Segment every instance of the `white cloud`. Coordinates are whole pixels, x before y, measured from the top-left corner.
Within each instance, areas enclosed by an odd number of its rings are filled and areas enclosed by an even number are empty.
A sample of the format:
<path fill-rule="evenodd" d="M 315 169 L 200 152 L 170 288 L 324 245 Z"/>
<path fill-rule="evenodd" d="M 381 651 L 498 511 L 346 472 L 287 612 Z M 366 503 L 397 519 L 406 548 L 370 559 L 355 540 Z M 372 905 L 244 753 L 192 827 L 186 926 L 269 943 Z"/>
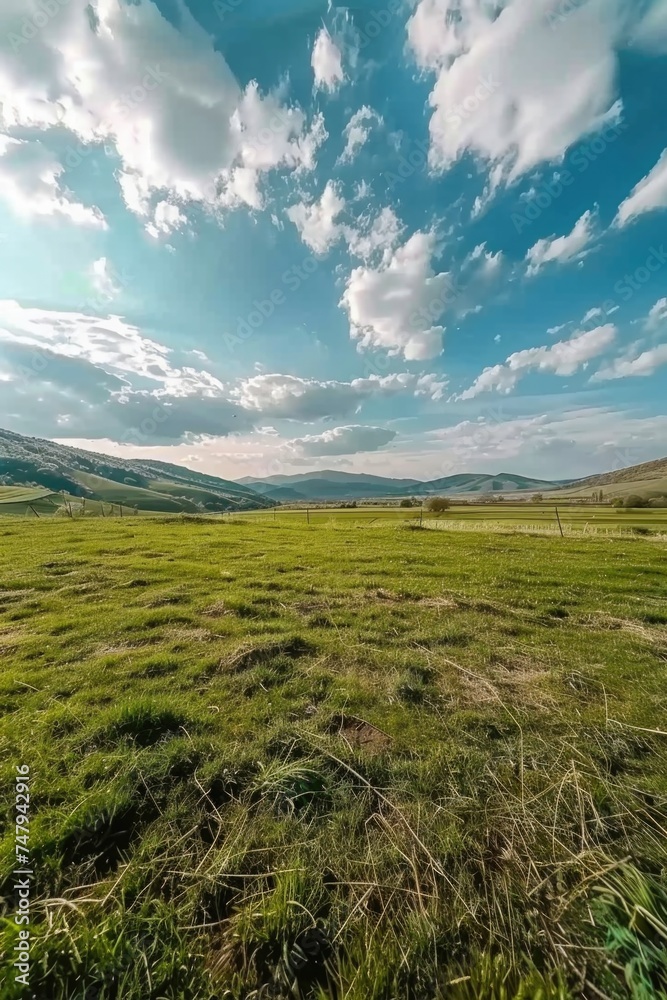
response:
<path fill-rule="evenodd" d="M 614 342 L 617 331 L 614 325 L 608 324 L 586 332 L 578 332 L 569 339 L 551 345 L 528 349 L 511 354 L 503 364 L 487 368 L 478 377 L 470 388 L 456 397 L 460 400 L 469 400 L 485 392 L 495 391 L 509 394 L 523 376 L 530 371 L 550 372 L 560 376 L 569 376 L 574 374 L 581 368 L 585 368 L 589 361 L 599 356 Z"/>
<path fill-rule="evenodd" d="M 101 257 L 92 263 L 90 270 L 91 283 L 97 294 L 104 299 L 112 299 L 119 293 L 120 289 L 110 263 L 107 258 Z"/>
<path fill-rule="evenodd" d="M 315 86 L 319 89 L 323 89 L 333 92 L 345 79 L 345 74 L 342 65 L 342 53 L 327 30 L 324 26 L 317 35 L 312 54 L 311 60 L 315 81 Z"/>
<path fill-rule="evenodd" d="M 633 221 L 641 215 L 654 210 L 667 208 L 667 147 L 652 170 L 633 188 L 630 195 L 620 204 L 614 225 L 624 226 Z"/>
<path fill-rule="evenodd" d="M 384 376 L 373 375 L 348 382 L 334 381 L 321 381 L 283 374 L 260 374 L 243 380 L 232 391 L 232 395 L 245 410 L 260 413 L 265 417 L 310 421 L 324 418 L 341 417 L 358 412 L 364 402 L 378 398 L 388 398 L 405 393 L 437 400 L 444 394 L 445 382 L 434 374 L 417 376 L 409 373 L 397 373 Z"/>
<path fill-rule="evenodd" d="M 408 360 L 423 360 L 442 354 L 445 328 L 440 320 L 448 313 L 459 318 L 482 310 L 481 300 L 502 277 L 505 262 L 502 253 L 489 252 L 482 243 L 463 261 L 456 276 L 450 271 L 437 273 L 430 262 L 437 251 L 436 232 L 416 232 L 405 242 L 396 247 L 403 227 L 391 209 L 385 209 L 370 229 L 362 227 L 356 234 L 348 229 L 346 233 L 351 252 L 363 257 L 364 265 L 353 270 L 340 304 L 348 312 L 351 337 L 359 341 L 359 347 L 384 349 L 391 355 L 401 355 Z M 380 260 L 369 264 L 377 250 Z"/>
<path fill-rule="evenodd" d="M 329 429 L 318 435 L 309 435 L 286 442 L 284 446 L 285 450 L 301 457 L 310 457 L 348 455 L 376 451 L 390 442 L 397 436 L 397 432 L 380 427 L 357 425 L 351 425 Z"/>
<path fill-rule="evenodd" d="M 408 39 L 419 65 L 436 73 L 436 82 L 429 99 L 432 107 L 430 162 L 435 169 L 444 169 L 468 152 L 492 165 L 502 165 L 504 175 L 511 181 L 544 162 L 560 162 L 568 148 L 580 138 L 599 129 L 611 116 L 618 117 L 619 107 L 614 105 L 617 69 L 616 48 L 622 38 L 625 10 L 624 0 L 594 0 L 569 6 L 565 17 L 556 16 L 562 11 L 562 0 L 508 0 L 494 5 L 484 0 L 421 0 L 408 24 Z"/>
<path fill-rule="evenodd" d="M 0 340 L 47 350 L 67 358 L 84 360 L 99 368 L 123 375 L 135 375 L 165 384 L 177 382 L 181 371 L 172 367 L 168 359 L 171 350 L 142 335 L 138 328 L 126 323 L 119 316 L 110 316 L 104 319 L 75 312 L 63 312 L 23 307 L 13 300 L 0 300 Z"/>
<path fill-rule="evenodd" d="M 369 261 L 377 251 L 384 256 L 394 249 L 404 229 L 403 225 L 392 208 L 387 206 L 370 222 L 370 217 L 363 217 L 357 220 L 357 228 L 351 227 L 345 227 L 345 234 L 350 252 L 364 261 Z"/>
<path fill-rule="evenodd" d="M 318 255 L 324 254 L 329 248 L 342 235 L 342 230 L 336 221 L 341 212 L 345 209 L 345 199 L 341 196 L 335 183 L 329 180 L 320 199 L 310 204 L 301 202 L 287 209 L 287 215 L 297 228 L 303 241 Z"/>
<path fill-rule="evenodd" d="M 661 452 L 667 432 L 667 416 L 642 417 L 604 407 L 589 407 L 534 415 L 525 415 L 498 420 L 481 417 L 477 420 L 468 420 L 433 433 L 440 453 L 447 453 L 447 467 L 440 466 L 439 475 L 464 471 L 475 472 L 486 471 L 497 474 L 511 463 L 511 470 L 549 480 L 570 477 L 582 477 L 654 459 Z M 429 465 L 433 457 L 427 452 L 420 455 L 420 466 Z"/>
<path fill-rule="evenodd" d="M 591 307 L 585 314 L 582 320 L 582 324 L 586 324 L 592 321 L 600 318 L 604 315 L 604 311 L 599 307 Z"/>
<path fill-rule="evenodd" d="M 667 3 L 663 0 L 655 0 L 640 23 L 632 38 L 632 44 L 652 54 L 663 54 L 667 52 Z"/>
<path fill-rule="evenodd" d="M 650 331 L 654 331 L 662 327 L 667 321 L 667 296 L 657 301 L 650 310 L 645 323 L 646 329 Z"/>
<path fill-rule="evenodd" d="M 178 5 L 178 27 L 165 18 L 152 0 L 131 4 L 100 0 L 92 7 L 84 0 L 71 0 L 27 41 L 20 33 L 27 20 L 24 0 L 3 0 L 0 16 L 0 127 L 48 129 L 58 125 L 67 129 L 85 145 L 102 145 L 115 149 L 121 161 L 121 186 L 130 209 L 147 217 L 148 224 L 160 228 L 150 209 L 153 201 L 174 203 L 199 202 L 214 212 L 245 203 L 255 208 L 262 203 L 261 176 L 272 169 L 312 169 L 316 150 L 326 135 L 320 116 L 308 127 L 302 110 L 285 105 L 281 93 L 261 95 L 255 83 L 242 90 L 220 52 L 183 3 Z"/>
<path fill-rule="evenodd" d="M 589 210 L 582 215 L 568 235 L 539 240 L 527 253 L 526 259 L 528 263 L 527 274 L 532 277 L 537 274 L 544 265 L 550 262 L 557 262 L 562 264 L 581 259 L 586 253 L 594 237 L 596 216 Z"/>
<path fill-rule="evenodd" d="M 370 134 L 372 123 L 382 124 L 382 117 L 369 107 L 365 105 L 353 114 L 344 130 L 346 145 L 340 157 L 338 162 L 343 163 L 351 162 L 367 141 Z"/>
<path fill-rule="evenodd" d="M 160 235 L 166 235 L 175 230 L 179 229 L 187 223 L 187 219 L 176 205 L 169 203 L 168 201 L 162 200 L 157 203 L 153 210 L 153 222 L 149 223 L 146 228 L 148 233 L 155 238 L 159 238 Z"/>
<path fill-rule="evenodd" d="M 376 269 L 364 266 L 354 269 L 349 278 L 341 303 L 349 315 L 351 337 L 359 341 L 361 347 L 385 349 L 390 355 L 402 355 L 408 360 L 420 360 L 432 358 L 442 353 L 444 328 L 436 323 L 446 307 L 451 291 L 450 275 L 446 273 L 435 274 L 430 263 L 435 249 L 435 237 L 433 233 L 417 232 Z"/>
<path fill-rule="evenodd" d="M 106 221 L 98 208 L 86 206 L 76 201 L 71 192 L 61 186 L 61 178 L 64 168 L 56 156 L 38 140 L 28 141 L 0 135 L 0 195 L 17 215 L 25 218 L 40 217 L 62 218 L 79 225 L 106 228 Z"/>
<path fill-rule="evenodd" d="M 619 357 L 593 375 L 591 379 L 592 382 L 614 380 L 629 377 L 647 377 L 653 375 L 658 368 L 667 363 L 667 344 L 663 344 L 656 347 L 646 350 L 639 354 Z"/>

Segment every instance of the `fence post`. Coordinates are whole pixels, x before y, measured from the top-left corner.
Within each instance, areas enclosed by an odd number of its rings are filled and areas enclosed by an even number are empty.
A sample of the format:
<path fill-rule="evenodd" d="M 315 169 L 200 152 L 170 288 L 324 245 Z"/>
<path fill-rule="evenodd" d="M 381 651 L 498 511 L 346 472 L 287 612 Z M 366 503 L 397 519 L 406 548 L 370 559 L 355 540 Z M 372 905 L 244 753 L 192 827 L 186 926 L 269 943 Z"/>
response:
<path fill-rule="evenodd" d="M 308 508 L 306 512 L 307 514 L 307 523 L 310 524 L 310 513 Z"/>
<path fill-rule="evenodd" d="M 564 537 L 564 534 L 562 526 L 559 515 L 559 511 L 556 505 L 555 510 L 556 516 L 558 523 L 559 528 L 561 537 Z"/>
<path fill-rule="evenodd" d="M 423 525 L 423 501 L 420 510 L 420 527 L 424 526 Z"/>

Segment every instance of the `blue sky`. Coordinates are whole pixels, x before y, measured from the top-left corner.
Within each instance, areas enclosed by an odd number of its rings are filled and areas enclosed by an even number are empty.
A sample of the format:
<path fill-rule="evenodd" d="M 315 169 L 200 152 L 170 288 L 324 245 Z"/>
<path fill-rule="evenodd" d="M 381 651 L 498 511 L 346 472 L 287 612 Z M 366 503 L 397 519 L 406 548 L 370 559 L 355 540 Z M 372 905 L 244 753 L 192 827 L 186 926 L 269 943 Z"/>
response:
<path fill-rule="evenodd" d="M 574 477 L 661 457 L 667 450 L 667 1 L 647 0 L 359 0 L 350 8 L 309 0 L 134 0 L 4 1 L 0 13 L 0 427 L 120 455 L 162 458 L 232 478 L 330 468 L 427 479 L 461 471 L 509 471 L 549 478 Z"/>

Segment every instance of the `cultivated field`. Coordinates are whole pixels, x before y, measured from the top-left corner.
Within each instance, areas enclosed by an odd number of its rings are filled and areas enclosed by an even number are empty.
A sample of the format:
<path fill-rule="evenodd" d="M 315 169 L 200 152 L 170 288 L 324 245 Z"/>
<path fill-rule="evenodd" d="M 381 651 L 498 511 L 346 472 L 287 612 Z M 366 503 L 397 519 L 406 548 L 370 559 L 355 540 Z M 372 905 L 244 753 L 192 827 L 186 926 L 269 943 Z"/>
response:
<path fill-rule="evenodd" d="M 1 775 L 3 803 L 13 803 L 16 765 L 30 766 L 32 968 L 30 993 L 13 988 L 12 958 L 5 958 L 3 998 L 34 996 L 51 1000 L 519 1000 L 650 1000 L 667 996 L 667 701 L 667 566 L 665 542 L 658 537 L 552 536 L 509 532 L 411 530 L 397 520 L 369 524 L 358 511 L 318 512 L 309 526 L 302 511 L 228 518 L 1 519 L 0 526 Z M 13 811 L 3 811 L 2 873 L 15 867 Z M 2 952 L 11 957 L 18 928 L 5 919 Z M 13 911 L 12 878 L 6 877 L 4 913 Z"/>

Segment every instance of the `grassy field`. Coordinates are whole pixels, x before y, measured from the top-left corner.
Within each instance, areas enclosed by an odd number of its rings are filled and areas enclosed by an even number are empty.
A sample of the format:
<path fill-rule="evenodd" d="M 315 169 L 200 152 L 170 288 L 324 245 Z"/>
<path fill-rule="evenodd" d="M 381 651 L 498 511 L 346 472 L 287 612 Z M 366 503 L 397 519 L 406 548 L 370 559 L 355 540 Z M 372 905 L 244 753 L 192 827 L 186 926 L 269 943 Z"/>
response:
<path fill-rule="evenodd" d="M 341 1000 L 650 1000 L 667 997 L 667 741 L 666 737 L 667 575 L 664 542 L 657 538 L 412 530 L 398 522 L 366 524 L 355 511 L 308 525 L 301 514 L 228 518 L 3 519 L 0 523 L 0 767 L 2 818 L 4 1000 L 30 996 L 55 1000 Z M 30 850 L 33 869 L 30 991 L 14 986 L 13 951 L 14 784 L 17 764 L 30 766 Z"/>
<path fill-rule="evenodd" d="M 372 505 L 343 509 L 334 506 L 306 508 L 302 506 L 244 513 L 244 517 L 259 519 L 263 522 L 286 524 L 303 521 L 312 526 L 320 526 L 333 523 L 342 524 L 379 525 L 390 522 L 399 523 L 420 520 L 431 526 L 445 526 L 452 523 L 469 523 L 477 528 L 481 525 L 513 527 L 522 526 L 558 530 L 555 503 L 520 502 L 499 504 L 453 504 L 445 514 L 435 515 L 425 511 L 422 516 L 419 508 L 401 508 L 395 505 L 385 507 Z M 566 528 L 582 531 L 631 531 L 638 528 L 659 534 L 667 533 L 667 509 L 647 509 L 625 510 L 602 504 L 561 505 L 557 509 L 561 524 Z"/>

